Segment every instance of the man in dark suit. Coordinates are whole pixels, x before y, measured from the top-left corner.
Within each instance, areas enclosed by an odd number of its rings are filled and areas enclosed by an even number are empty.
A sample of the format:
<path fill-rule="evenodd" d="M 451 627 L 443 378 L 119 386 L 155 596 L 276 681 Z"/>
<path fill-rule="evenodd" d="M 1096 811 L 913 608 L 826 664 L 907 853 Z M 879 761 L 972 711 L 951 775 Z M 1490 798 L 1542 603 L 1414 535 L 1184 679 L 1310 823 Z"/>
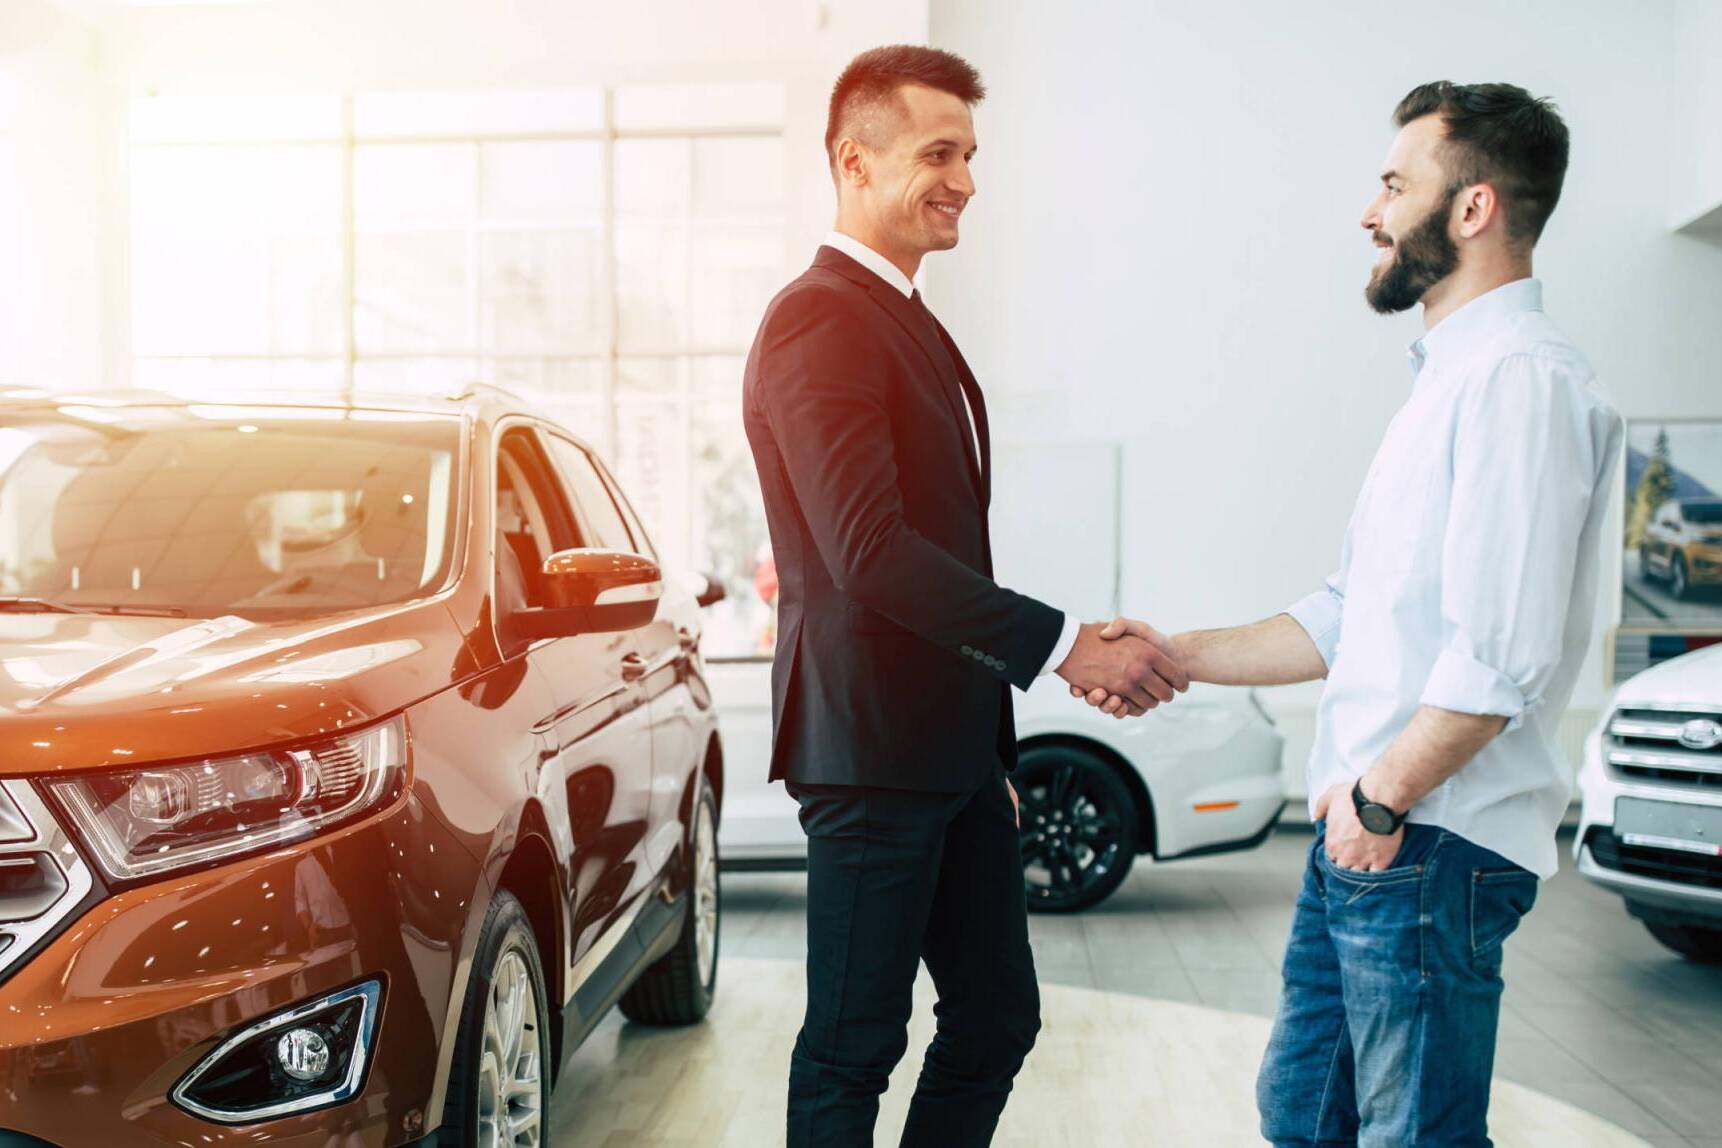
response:
<path fill-rule="evenodd" d="M 976 148 L 970 108 L 985 94 L 976 72 L 957 56 L 921 47 L 887 47 L 862 54 L 840 76 L 831 99 L 826 145 L 838 196 L 837 226 L 806 271 L 769 304 L 745 369 L 744 419 L 762 484 L 780 585 L 771 777 L 788 781 L 808 837 L 808 1007 L 789 1070 L 788 1141 L 791 1148 L 870 1146 L 879 1097 L 904 1050 L 916 967 L 924 959 L 939 994 L 937 1033 L 927 1054 L 901 1143 L 945 1147 L 987 1144 L 1040 1022 L 1009 770 L 1016 760 L 1010 691 L 1050 671 L 1085 689 L 1108 684 L 1139 714 L 1188 687 L 1182 667 L 1149 636 L 1125 645 L 993 580 L 988 532 L 989 440 L 983 396 L 954 342 L 921 301 L 911 282 L 924 253 L 956 246 L 960 213 L 975 190 L 968 166 Z"/>

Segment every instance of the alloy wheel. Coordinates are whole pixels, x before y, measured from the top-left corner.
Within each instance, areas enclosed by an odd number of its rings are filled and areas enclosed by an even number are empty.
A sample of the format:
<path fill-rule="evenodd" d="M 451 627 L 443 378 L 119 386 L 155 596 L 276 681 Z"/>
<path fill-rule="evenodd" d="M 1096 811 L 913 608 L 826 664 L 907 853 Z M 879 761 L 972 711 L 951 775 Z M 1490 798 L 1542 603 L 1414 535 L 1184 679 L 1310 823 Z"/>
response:
<path fill-rule="evenodd" d="M 1104 798 L 1094 792 L 1087 768 L 1075 763 L 1061 763 L 1020 790 L 1022 858 L 1030 897 L 1050 901 L 1075 900 L 1103 881 L 1119 863 L 1126 844 L 1119 812 L 1105 807 Z"/>
<path fill-rule="evenodd" d="M 694 838 L 694 922 L 697 965 L 701 983 L 708 985 L 712 982 L 717 954 L 719 899 L 718 860 L 713 819 L 709 804 L 701 801 Z"/>
<path fill-rule="evenodd" d="M 479 1148 L 538 1148 L 543 1142 L 544 1067 L 541 1056 L 541 1040 L 537 1031 L 538 1003 L 531 976 L 521 953 L 511 948 L 499 960 L 487 1000 L 483 1031 L 483 1048 L 480 1066 L 477 1122 Z"/>

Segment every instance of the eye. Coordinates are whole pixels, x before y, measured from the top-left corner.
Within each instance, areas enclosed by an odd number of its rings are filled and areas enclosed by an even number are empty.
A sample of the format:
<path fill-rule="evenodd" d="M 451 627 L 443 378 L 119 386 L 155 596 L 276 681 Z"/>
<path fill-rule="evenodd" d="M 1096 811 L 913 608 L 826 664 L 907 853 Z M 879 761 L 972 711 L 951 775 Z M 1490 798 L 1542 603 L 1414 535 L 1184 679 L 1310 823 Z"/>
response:
<path fill-rule="evenodd" d="M 927 157 L 930 162 L 939 163 L 943 162 L 947 154 L 944 150 L 940 149 L 930 153 L 929 152 Z"/>

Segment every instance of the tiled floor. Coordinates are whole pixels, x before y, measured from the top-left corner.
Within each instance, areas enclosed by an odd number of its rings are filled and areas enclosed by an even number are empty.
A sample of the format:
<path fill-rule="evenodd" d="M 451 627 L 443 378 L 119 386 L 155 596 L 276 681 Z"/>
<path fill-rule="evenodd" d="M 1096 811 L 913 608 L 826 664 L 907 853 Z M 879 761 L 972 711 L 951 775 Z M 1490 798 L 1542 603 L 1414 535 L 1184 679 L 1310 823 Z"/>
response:
<path fill-rule="evenodd" d="M 1498 1075 L 1597 1114 L 1661 1147 L 1722 1148 L 1722 967 L 1695 966 L 1667 952 L 1625 913 L 1618 899 L 1576 877 L 1563 849 L 1563 872 L 1541 888 L 1538 905 L 1506 948 L 1506 995 L 1497 1056 Z M 1307 830 L 1287 828 L 1253 853 L 1140 866 L 1112 899 L 1083 915 L 1032 917 L 1031 930 L 1040 976 L 1045 982 L 1126 992 L 1271 1017 L 1279 986 L 1278 965 L 1309 836 Z M 803 953 L 805 878 L 798 874 L 725 874 L 723 948 L 725 956 L 799 959 Z"/>

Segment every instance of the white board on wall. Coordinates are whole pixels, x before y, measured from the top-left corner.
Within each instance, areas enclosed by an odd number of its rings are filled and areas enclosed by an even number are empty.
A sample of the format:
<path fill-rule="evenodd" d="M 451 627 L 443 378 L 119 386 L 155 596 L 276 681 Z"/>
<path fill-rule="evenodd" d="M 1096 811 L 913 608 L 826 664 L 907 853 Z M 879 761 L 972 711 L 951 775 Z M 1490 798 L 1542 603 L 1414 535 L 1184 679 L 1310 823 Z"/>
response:
<path fill-rule="evenodd" d="M 996 579 L 1003 585 L 1034 597 L 1087 621 L 1112 618 L 1119 608 L 1121 446 L 1115 442 L 1065 443 L 1004 443 L 995 445 L 990 525 Z"/>

